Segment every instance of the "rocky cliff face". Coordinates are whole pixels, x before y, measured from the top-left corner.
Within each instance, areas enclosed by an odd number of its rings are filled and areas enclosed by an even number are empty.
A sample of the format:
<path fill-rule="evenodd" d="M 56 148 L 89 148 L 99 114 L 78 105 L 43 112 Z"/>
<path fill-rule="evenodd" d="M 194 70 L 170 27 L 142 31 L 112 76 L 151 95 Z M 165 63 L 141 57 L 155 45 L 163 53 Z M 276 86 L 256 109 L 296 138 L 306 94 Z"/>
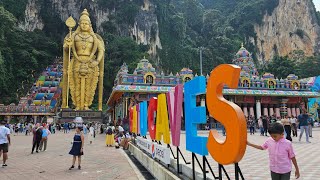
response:
<path fill-rule="evenodd" d="M 312 0 L 280 0 L 277 8 L 273 11 L 270 16 L 267 12 L 264 16 L 262 24 L 255 24 L 254 28 L 256 33 L 257 38 L 255 42 L 251 41 L 257 46 L 257 56 L 260 63 L 270 60 L 274 55 L 278 55 L 282 56 L 289 55 L 295 50 L 303 50 L 306 56 L 311 56 L 315 53 L 320 53 L 320 28 L 317 22 L 316 15 L 316 11 L 312 2 Z"/>
<path fill-rule="evenodd" d="M 161 49 L 162 48 L 159 36 L 159 30 L 158 26 L 157 17 L 155 13 L 155 6 L 148 0 L 144 0 L 144 4 L 140 8 L 138 13 L 134 20 L 134 23 L 126 26 L 118 26 L 117 31 L 122 35 L 132 37 L 139 44 L 149 45 L 149 52 L 151 56 L 155 57 L 157 53 L 157 48 Z M 98 7 L 98 3 L 94 0 L 90 1 L 74 0 L 46 0 L 47 5 L 51 5 L 50 9 L 52 9 L 60 16 L 60 20 L 64 22 L 70 16 L 76 19 L 79 19 L 80 15 L 84 8 L 88 9 L 94 27 L 96 27 L 98 33 L 103 33 L 102 23 L 109 21 L 109 17 L 115 14 L 116 9 L 103 9 Z M 40 16 L 41 6 L 37 2 L 37 0 L 29 0 L 25 12 L 25 20 L 19 23 L 19 27 L 23 29 L 28 31 L 32 31 L 36 29 L 43 30 L 44 24 L 41 15 Z M 61 32 L 62 36 L 69 32 Z"/>

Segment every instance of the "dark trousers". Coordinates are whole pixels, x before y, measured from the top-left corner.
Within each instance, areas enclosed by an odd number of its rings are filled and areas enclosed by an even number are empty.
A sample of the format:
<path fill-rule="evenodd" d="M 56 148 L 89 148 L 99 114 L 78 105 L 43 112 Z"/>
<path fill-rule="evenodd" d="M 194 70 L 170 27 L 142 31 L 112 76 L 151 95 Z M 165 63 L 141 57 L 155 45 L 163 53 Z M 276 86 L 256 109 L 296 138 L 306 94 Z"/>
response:
<path fill-rule="evenodd" d="M 292 123 L 292 129 L 293 137 L 297 137 L 297 127 L 296 123 Z"/>
<path fill-rule="evenodd" d="M 36 146 L 36 151 L 38 151 L 40 143 L 41 140 L 36 140 L 33 142 L 32 151 L 33 153 L 35 148 Z"/>
<path fill-rule="evenodd" d="M 283 174 L 275 173 L 271 171 L 271 176 L 272 180 L 290 180 L 290 176 L 291 172 L 290 172 Z"/>
<path fill-rule="evenodd" d="M 249 127 L 250 131 L 250 134 L 254 134 L 255 130 L 254 132 L 254 127 Z"/>
<path fill-rule="evenodd" d="M 263 126 L 265 136 L 267 136 L 268 129 L 267 126 Z"/>
<path fill-rule="evenodd" d="M 291 134 L 291 126 L 289 125 L 285 125 L 284 128 L 286 132 L 286 136 L 287 134 L 286 138 L 287 140 L 292 141 Z"/>

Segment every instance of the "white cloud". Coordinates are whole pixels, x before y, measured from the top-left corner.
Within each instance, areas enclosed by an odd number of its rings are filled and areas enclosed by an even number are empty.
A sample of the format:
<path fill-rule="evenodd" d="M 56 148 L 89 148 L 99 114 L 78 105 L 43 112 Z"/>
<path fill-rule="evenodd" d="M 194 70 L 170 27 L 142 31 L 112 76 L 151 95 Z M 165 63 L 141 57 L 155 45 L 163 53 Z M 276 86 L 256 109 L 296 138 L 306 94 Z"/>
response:
<path fill-rule="evenodd" d="M 313 0 L 313 4 L 314 3 L 317 10 L 318 11 L 320 11 L 320 0 Z"/>

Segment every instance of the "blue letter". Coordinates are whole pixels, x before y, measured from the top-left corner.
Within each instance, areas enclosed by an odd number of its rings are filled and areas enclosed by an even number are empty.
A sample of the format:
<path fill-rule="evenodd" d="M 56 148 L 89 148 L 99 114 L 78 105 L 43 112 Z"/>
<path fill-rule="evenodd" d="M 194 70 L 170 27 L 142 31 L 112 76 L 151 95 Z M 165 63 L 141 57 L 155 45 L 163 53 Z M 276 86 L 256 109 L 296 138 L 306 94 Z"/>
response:
<path fill-rule="evenodd" d="M 147 123 L 147 101 L 144 101 L 140 103 L 140 130 L 141 136 L 146 136 L 147 134 L 147 128 L 148 130 Z"/>
<path fill-rule="evenodd" d="M 197 136 L 197 124 L 207 123 L 206 122 L 206 111 L 205 107 L 196 107 L 196 96 L 201 94 L 205 94 L 206 92 L 206 81 L 204 76 L 199 76 L 192 80 L 186 83 L 185 82 L 184 89 L 185 115 L 186 137 L 186 148 L 187 150 L 204 156 L 209 154 L 206 146 L 207 144 L 208 138 L 206 137 Z"/>

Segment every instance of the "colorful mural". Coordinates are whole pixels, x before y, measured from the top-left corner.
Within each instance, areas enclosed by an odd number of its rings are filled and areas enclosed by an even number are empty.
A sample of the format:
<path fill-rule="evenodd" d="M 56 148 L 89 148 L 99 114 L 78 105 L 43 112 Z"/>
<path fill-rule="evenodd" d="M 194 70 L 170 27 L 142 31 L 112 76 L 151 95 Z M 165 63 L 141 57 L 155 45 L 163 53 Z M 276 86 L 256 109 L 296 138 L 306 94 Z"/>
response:
<path fill-rule="evenodd" d="M 319 116 L 318 111 L 320 103 L 320 98 L 309 98 L 308 101 L 308 109 L 310 114 L 312 114 L 315 120 L 319 120 Z M 305 79 L 308 83 L 308 84 L 313 92 L 320 92 L 320 76 L 316 76 L 318 77 L 312 77 Z"/>

